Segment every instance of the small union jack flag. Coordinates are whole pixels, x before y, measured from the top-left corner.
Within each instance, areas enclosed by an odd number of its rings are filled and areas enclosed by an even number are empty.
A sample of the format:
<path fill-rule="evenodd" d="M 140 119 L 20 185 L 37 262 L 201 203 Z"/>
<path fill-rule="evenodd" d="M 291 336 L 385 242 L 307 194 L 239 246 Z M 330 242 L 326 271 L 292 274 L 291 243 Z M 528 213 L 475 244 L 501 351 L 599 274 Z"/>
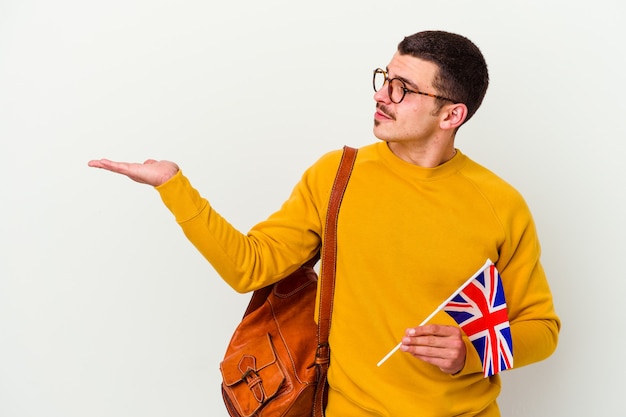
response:
<path fill-rule="evenodd" d="M 484 267 L 471 279 L 447 302 L 444 309 L 458 324 L 472 342 L 482 361 L 484 378 L 513 367 L 512 341 L 505 297 L 500 275 L 494 264 L 489 259 Z"/>

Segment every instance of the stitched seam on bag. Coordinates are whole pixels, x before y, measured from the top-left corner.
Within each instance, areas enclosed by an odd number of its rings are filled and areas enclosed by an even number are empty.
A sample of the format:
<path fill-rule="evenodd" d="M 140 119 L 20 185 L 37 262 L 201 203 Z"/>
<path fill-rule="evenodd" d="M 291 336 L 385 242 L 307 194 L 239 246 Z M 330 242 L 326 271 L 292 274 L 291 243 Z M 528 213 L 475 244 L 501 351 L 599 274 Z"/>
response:
<path fill-rule="evenodd" d="M 273 290 L 274 294 L 277 298 L 285 299 L 283 298 L 288 298 L 299 292 L 303 290 L 307 287 L 312 284 L 316 284 L 316 281 L 309 280 L 307 276 L 307 282 L 302 284 L 293 290 L 288 293 L 279 292 L 276 290 L 276 286 L 275 284 L 274 291 Z"/>

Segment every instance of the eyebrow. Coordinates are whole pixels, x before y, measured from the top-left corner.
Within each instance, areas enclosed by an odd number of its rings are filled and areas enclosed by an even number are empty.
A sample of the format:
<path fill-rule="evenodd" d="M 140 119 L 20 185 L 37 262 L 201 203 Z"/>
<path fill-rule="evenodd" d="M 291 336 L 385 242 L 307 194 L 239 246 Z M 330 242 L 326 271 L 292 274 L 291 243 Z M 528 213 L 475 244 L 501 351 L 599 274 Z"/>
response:
<path fill-rule="evenodd" d="M 398 76 L 394 77 L 390 77 L 399 79 L 411 87 L 419 91 L 419 87 L 413 82 L 412 81 L 401 76 Z M 389 72 L 388 67 L 386 67 L 385 70 L 388 74 Z"/>

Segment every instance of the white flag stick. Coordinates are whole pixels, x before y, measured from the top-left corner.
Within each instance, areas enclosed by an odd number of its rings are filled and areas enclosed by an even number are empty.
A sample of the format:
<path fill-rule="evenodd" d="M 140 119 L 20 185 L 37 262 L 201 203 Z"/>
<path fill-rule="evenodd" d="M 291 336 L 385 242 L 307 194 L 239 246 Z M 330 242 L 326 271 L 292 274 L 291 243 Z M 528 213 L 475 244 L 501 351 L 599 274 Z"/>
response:
<path fill-rule="evenodd" d="M 468 285 L 472 281 L 488 267 L 493 263 L 488 258 L 484 265 L 462 285 L 449 297 L 436 308 L 419 326 L 423 326 L 429 321 Z M 402 346 L 402 342 L 401 342 L 393 348 L 386 356 L 377 363 L 378 368 L 379 367 Z"/>

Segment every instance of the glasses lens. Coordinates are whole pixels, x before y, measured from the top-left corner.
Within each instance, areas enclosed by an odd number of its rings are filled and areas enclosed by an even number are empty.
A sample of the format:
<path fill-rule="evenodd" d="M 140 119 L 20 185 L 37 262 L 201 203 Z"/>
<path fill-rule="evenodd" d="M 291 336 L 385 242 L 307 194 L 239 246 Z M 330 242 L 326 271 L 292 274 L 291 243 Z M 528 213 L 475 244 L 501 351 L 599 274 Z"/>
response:
<path fill-rule="evenodd" d="M 390 100 L 395 103 L 399 103 L 403 100 L 405 92 L 404 91 L 405 87 L 404 83 L 400 80 L 396 78 L 391 81 L 389 85 L 389 90 Z"/>
<path fill-rule="evenodd" d="M 374 71 L 373 80 L 373 86 L 375 91 L 377 92 L 384 87 L 385 82 L 389 81 L 388 88 L 388 92 L 390 100 L 395 103 L 399 103 L 403 100 L 405 93 L 405 86 L 403 82 L 399 79 L 395 78 L 390 80 L 387 79 L 387 75 L 385 71 L 379 68 Z"/>
<path fill-rule="evenodd" d="M 385 82 L 385 73 L 380 69 L 378 69 L 374 71 L 373 79 L 373 83 L 374 89 L 376 92 L 378 91 L 384 86 Z"/>

